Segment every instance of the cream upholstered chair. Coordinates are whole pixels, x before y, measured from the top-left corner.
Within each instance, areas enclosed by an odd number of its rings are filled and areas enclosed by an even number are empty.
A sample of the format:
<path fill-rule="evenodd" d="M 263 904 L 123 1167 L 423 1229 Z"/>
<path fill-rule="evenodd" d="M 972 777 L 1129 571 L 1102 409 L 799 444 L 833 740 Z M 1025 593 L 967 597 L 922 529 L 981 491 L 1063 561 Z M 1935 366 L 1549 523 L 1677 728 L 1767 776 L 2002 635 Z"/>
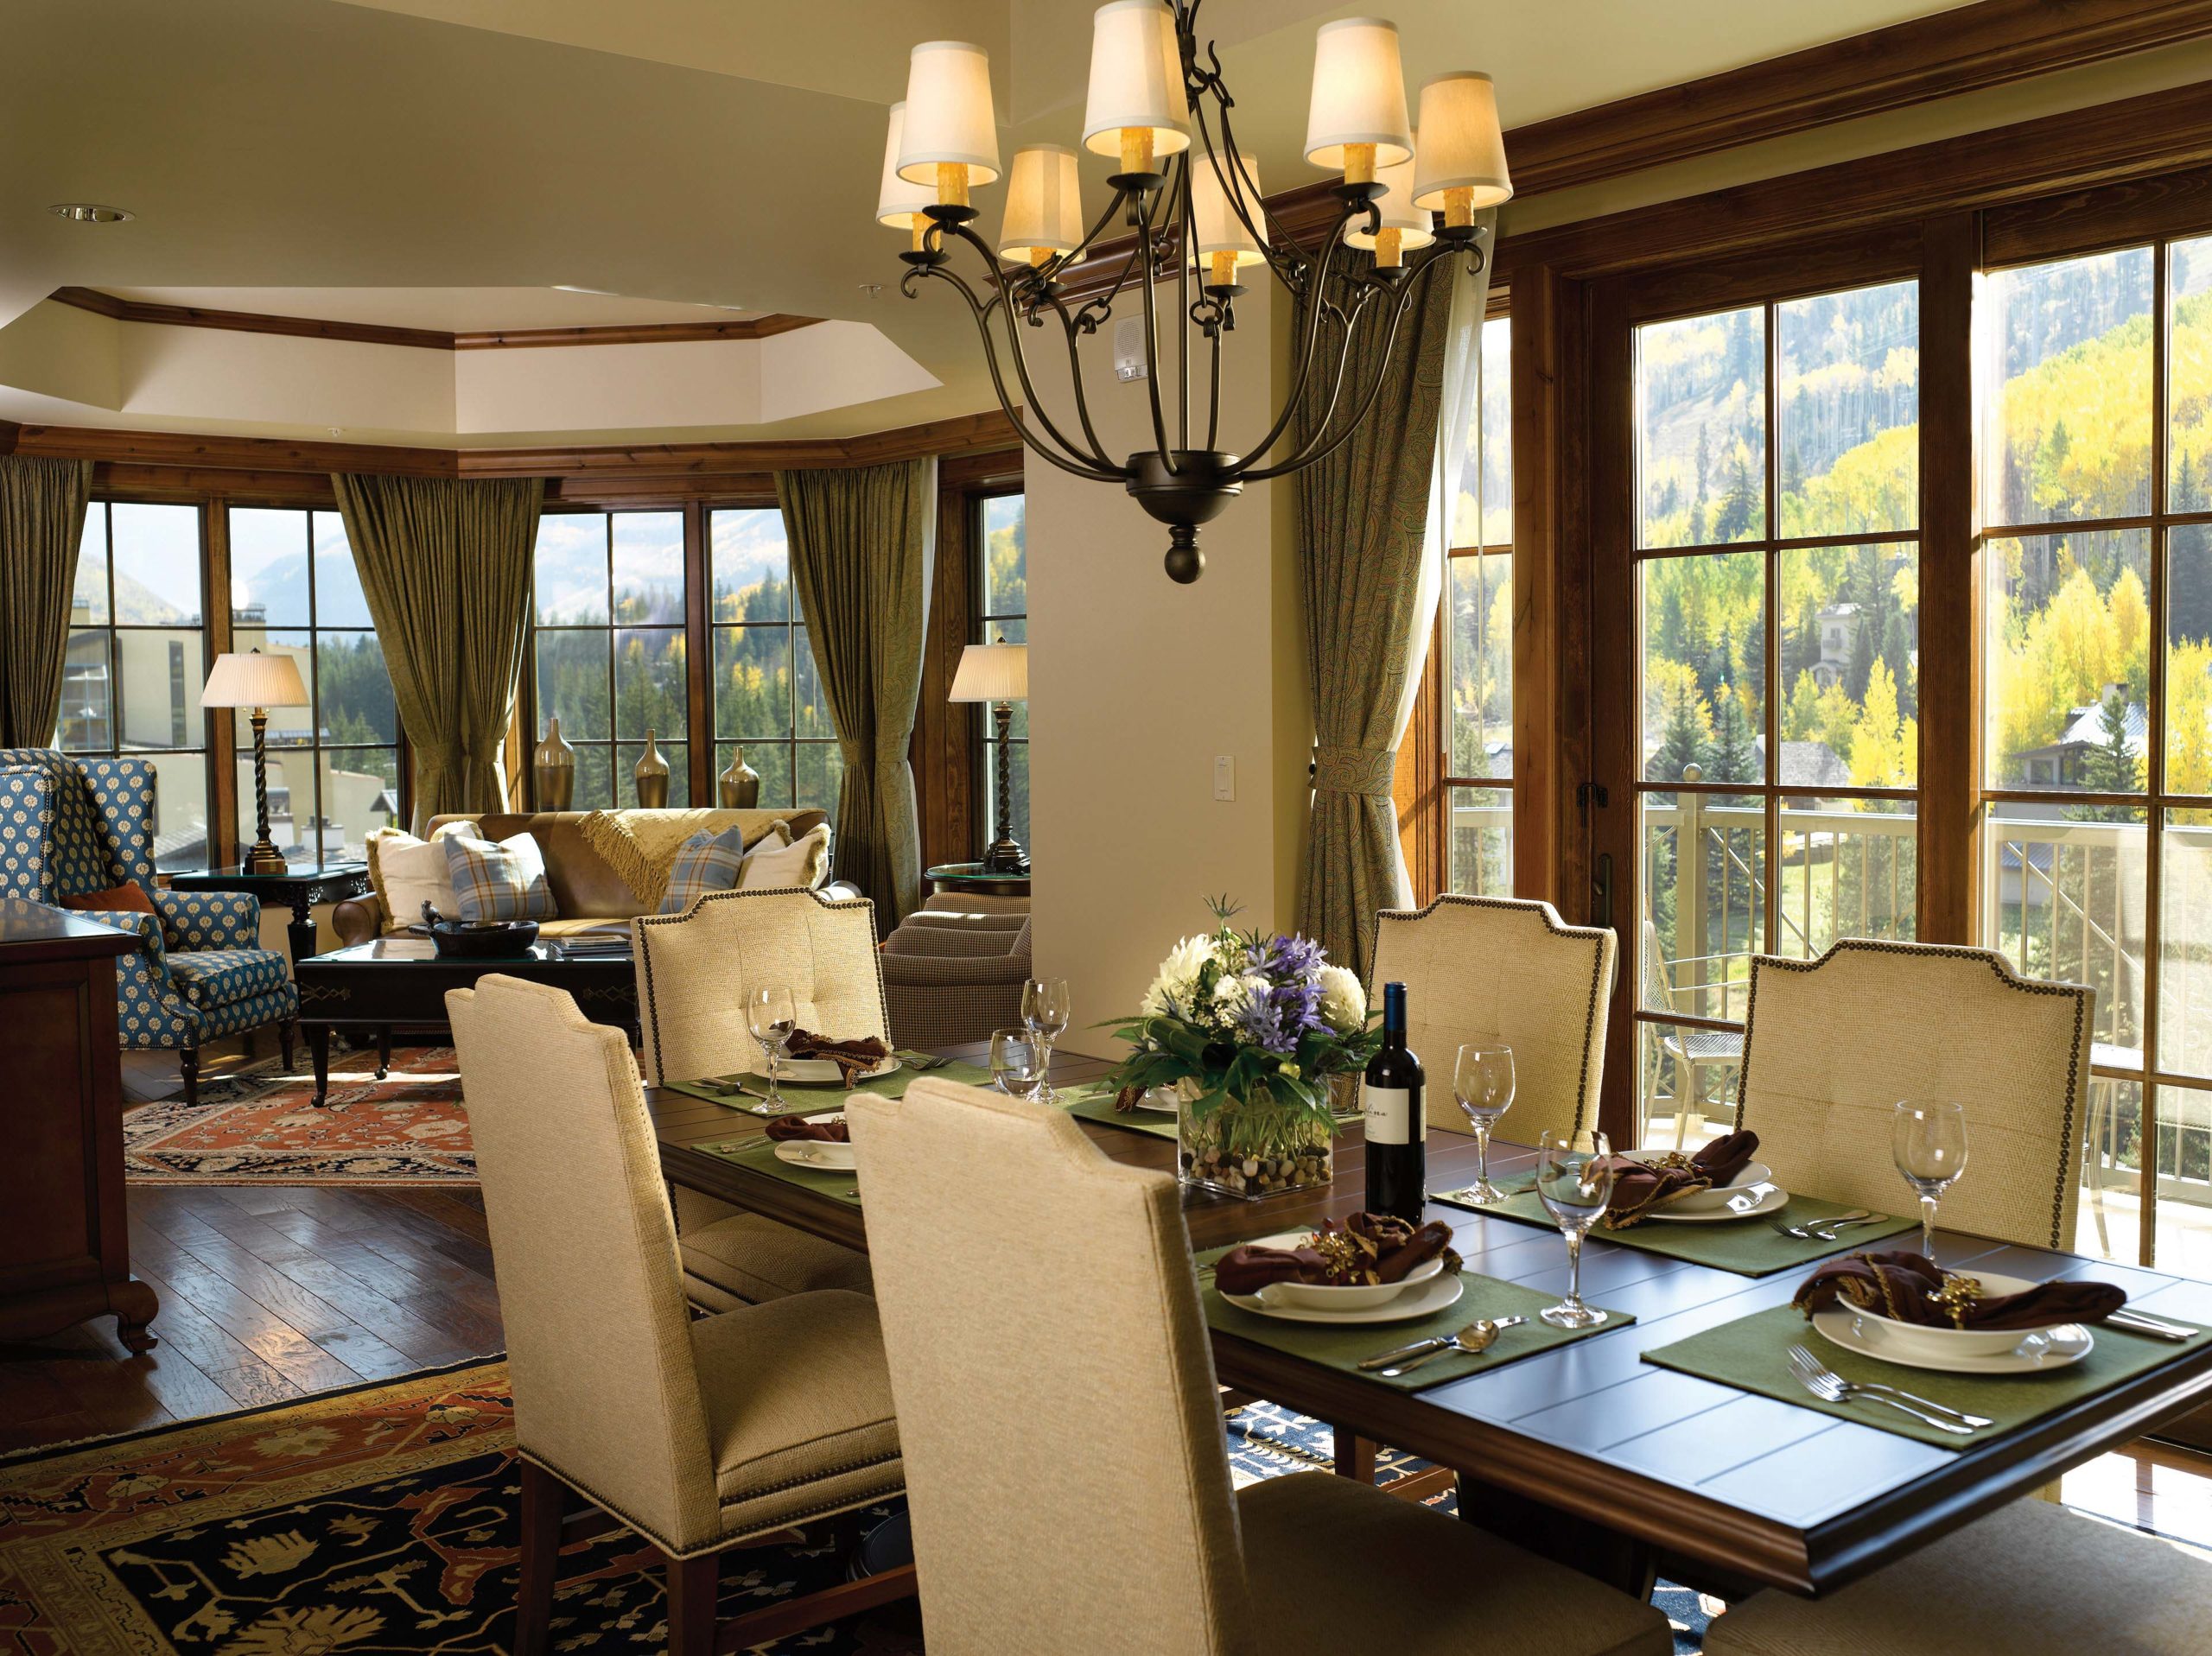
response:
<path fill-rule="evenodd" d="M 648 1082 L 688 1080 L 757 1068 L 761 1053 L 747 1025 L 746 996 L 753 987 L 772 984 L 790 988 L 799 1027 L 842 1037 L 888 1036 L 888 1021 L 875 946 L 874 905 L 865 898 L 831 899 L 809 890 L 766 889 L 710 893 L 678 915 L 639 917 L 632 923 L 644 1071 Z M 702 1307 L 715 1310 L 823 1288 L 868 1291 L 866 1256 L 677 1186 L 674 1203 L 689 1292 Z"/>
<path fill-rule="evenodd" d="M 1427 1074 L 1427 1114 L 1432 1126 L 1465 1132 L 1467 1124 L 1452 1097 L 1451 1083 L 1458 1046 L 1481 1038 L 1498 1038 L 1514 1050 L 1516 1093 L 1502 1131 L 1518 1142 L 1534 1143 L 1541 1129 L 1573 1130 L 1593 1121 L 1602 1075 L 1617 942 L 1611 929 L 1567 926 L 1548 902 L 1446 894 L 1418 911 L 1386 910 L 1378 915 L 1370 990 L 1372 1003 L 1385 981 L 1402 981 L 1408 986 L 1408 1044 L 1421 1056 Z"/>
<path fill-rule="evenodd" d="M 1906 1652 L 1942 1652 L 1958 1656 L 2070 1656 L 2087 1651 L 2126 1652 L 2131 1656 L 2202 1656 L 2212 1624 L 2212 1570 L 2201 1551 L 2079 1514 L 2038 1499 L 2023 1500 L 1816 1602 L 1764 1592 L 1712 1621 L 1703 1646 L 1707 1656 L 1884 1656 Z"/>
<path fill-rule="evenodd" d="M 1814 961 L 1757 956 L 1752 961 L 1737 1123 L 1759 1134 L 1759 1157 L 1787 1190 L 1891 1213 L 1910 1202 L 1891 1158 L 1893 1107 L 1907 1099 L 1963 1103 L 1970 1136 L 1967 1172 L 1942 1201 L 1942 1224 L 1967 1233 L 2045 1247 L 2069 1247 L 2074 1233 L 2090 1058 L 2093 992 L 2084 986 L 2020 979 L 1998 954 L 1963 948 L 1847 938 Z"/>
<path fill-rule="evenodd" d="M 669 1561 L 671 1651 L 702 1656 L 714 1648 L 717 1553 L 736 1544 L 880 1501 L 901 1488 L 902 1473 L 889 1382 L 873 1302 L 840 1291 L 804 1294 L 693 1320 L 688 1313 L 656 1141 L 623 1032 L 587 1022 L 565 991 L 493 974 L 446 997 L 483 1184 L 524 1476 L 519 1653 L 544 1649 L 553 1598 L 565 1484 L 649 1540 Z M 795 1604 L 739 1619 L 743 1647 L 861 1608 L 846 1598 L 819 1615 Z M 893 1576 L 874 1583 L 878 1603 L 911 1589 Z"/>
<path fill-rule="evenodd" d="M 1305 1652 L 1670 1653 L 1667 1621 L 1650 1607 L 1429 1509 L 1327 1472 L 1289 1475 L 1232 1492 L 1208 1341 L 1173 1177 L 1110 1161 L 1063 1111 L 925 1076 L 898 1100 L 862 1095 L 848 1110 L 864 1190 L 880 1315 L 899 1408 L 925 1624 L 931 1651 L 982 1656 L 1069 1653 L 1298 1654 Z"/>

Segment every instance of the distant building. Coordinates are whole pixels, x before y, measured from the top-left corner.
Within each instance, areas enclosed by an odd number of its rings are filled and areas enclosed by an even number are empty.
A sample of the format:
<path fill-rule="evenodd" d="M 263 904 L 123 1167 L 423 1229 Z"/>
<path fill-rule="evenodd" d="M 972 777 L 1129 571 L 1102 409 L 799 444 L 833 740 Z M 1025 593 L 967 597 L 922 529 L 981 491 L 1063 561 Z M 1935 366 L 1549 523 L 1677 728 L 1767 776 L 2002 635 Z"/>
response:
<path fill-rule="evenodd" d="M 1868 619 L 1861 605 L 1846 601 L 1821 607 L 1817 615 L 1821 656 L 1811 669 L 1817 687 L 1823 691 L 1843 681 L 1847 675 L 1860 631 Z"/>
<path fill-rule="evenodd" d="M 2106 744 L 2103 704 L 2094 703 L 2072 709 L 2061 736 L 2056 742 L 2011 754 L 2010 759 L 2020 784 L 2030 786 L 2068 787 L 2079 785 L 2085 755 Z M 2127 751 L 2139 761 L 2147 754 L 2147 709 L 2130 701 L 2123 714 Z"/>

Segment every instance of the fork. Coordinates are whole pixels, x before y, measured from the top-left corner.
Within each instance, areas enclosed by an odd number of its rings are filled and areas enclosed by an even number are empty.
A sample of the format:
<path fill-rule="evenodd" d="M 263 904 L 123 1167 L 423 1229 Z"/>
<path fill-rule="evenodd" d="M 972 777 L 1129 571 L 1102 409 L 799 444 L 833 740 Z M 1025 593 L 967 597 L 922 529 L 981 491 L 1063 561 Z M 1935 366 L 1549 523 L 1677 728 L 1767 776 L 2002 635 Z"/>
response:
<path fill-rule="evenodd" d="M 1847 1402 L 1863 1393 L 1869 1400 L 1883 1403 L 1921 1419 L 1923 1423 L 1957 1435 L 1970 1435 L 1974 1431 L 1996 1424 L 1991 1418 L 1967 1413 L 1880 1383 L 1851 1382 L 1827 1367 L 1806 1348 L 1795 1344 L 1789 1349 L 1789 1365 L 1792 1374 L 1808 1392 L 1830 1402 Z"/>
<path fill-rule="evenodd" d="M 1876 1221 L 1880 1216 L 1864 1210 L 1853 1211 L 1825 1219 L 1808 1221 L 1801 1225 L 1790 1226 L 1778 1217 L 1770 1217 L 1766 1221 L 1777 1234 L 1799 1240 L 1833 1241 L 1839 1240 L 1834 1232 L 1848 1227 Z"/>

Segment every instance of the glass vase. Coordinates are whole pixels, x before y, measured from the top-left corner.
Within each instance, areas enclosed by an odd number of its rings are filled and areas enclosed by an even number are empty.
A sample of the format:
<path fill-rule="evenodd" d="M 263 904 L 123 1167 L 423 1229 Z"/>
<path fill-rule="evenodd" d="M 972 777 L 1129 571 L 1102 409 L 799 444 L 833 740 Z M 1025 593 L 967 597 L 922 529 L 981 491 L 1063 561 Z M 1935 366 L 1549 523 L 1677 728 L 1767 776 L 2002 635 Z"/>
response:
<path fill-rule="evenodd" d="M 1327 1188 L 1333 1178 L 1330 1125 L 1303 1108 L 1278 1103 L 1263 1090 L 1246 1098 L 1230 1101 L 1201 1115 L 1194 1107 L 1201 1089 L 1188 1080 L 1177 1084 L 1179 1164 L 1184 1184 L 1249 1201 Z"/>

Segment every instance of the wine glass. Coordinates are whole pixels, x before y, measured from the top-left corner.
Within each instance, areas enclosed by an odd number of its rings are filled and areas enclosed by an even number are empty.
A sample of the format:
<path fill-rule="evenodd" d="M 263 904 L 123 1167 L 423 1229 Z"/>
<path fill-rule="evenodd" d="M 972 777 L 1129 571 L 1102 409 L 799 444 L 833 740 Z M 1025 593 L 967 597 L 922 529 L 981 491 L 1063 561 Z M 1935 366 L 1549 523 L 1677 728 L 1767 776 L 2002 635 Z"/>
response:
<path fill-rule="evenodd" d="M 762 1106 L 764 1114 L 782 1114 L 791 1107 L 780 1094 L 779 1084 L 780 1062 L 786 1042 L 796 1026 L 794 1001 L 789 988 L 773 985 L 755 987 L 747 995 L 747 1018 L 748 1028 L 761 1048 L 767 1068 L 768 1092 Z"/>
<path fill-rule="evenodd" d="M 1027 1099 L 1037 1098 L 1045 1068 L 1044 1050 L 1038 1037 L 1027 1026 L 1002 1028 L 994 1031 L 990 1037 L 988 1063 L 996 1086 L 1006 1095 Z"/>
<path fill-rule="evenodd" d="M 1967 1124 L 1963 1105 L 1955 1101 L 1924 1103 L 1905 1101 L 1896 1105 L 1892 1122 L 1892 1148 L 1894 1165 L 1918 1196 L 1922 1221 L 1922 1253 L 1931 1259 L 1938 1201 L 1963 1172 L 1968 1154 Z"/>
<path fill-rule="evenodd" d="M 1491 1133 L 1499 1118 L 1510 1108 L 1515 1094 L 1515 1069 L 1511 1047 L 1493 1039 L 1461 1044 L 1458 1050 L 1453 1082 L 1454 1096 L 1472 1126 L 1478 1145 L 1478 1178 L 1475 1183 L 1457 1194 L 1459 1200 L 1484 1206 L 1504 1200 L 1506 1193 L 1489 1182 L 1488 1158 Z"/>
<path fill-rule="evenodd" d="M 1058 1095 L 1049 1081 L 1049 1068 L 1052 1046 L 1069 1025 L 1072 1011 L 1069 987 L 1065 978 L 1032 979 L 1024 983 L 1020 1007 L 1023 1022 L 1039 1049 L 1039 1074 L 1042 1083 L 1036 1094 L 1043 1101 L 1058 1101 Z"/>
<path fill-rule="evenodd" d="M 1615 1175 L 1606 1135 L 1598 1132 L 1566 1133 L 1548 1129 L 1541 1135 L 1535 1187 L 1543 1205 L 1564 1234 L 1568 1248 L 1570 1275 L 1567 1296 L 1560 1304 L 1540 1311 L 1542 1321 L 1562 1329 L 1584 1329 L 1602 1325 L 1609 1314 L 1586 1305 L 1580 1296 L 1580 1266 L 1584 1237 L 1606 1209 Z"/>

